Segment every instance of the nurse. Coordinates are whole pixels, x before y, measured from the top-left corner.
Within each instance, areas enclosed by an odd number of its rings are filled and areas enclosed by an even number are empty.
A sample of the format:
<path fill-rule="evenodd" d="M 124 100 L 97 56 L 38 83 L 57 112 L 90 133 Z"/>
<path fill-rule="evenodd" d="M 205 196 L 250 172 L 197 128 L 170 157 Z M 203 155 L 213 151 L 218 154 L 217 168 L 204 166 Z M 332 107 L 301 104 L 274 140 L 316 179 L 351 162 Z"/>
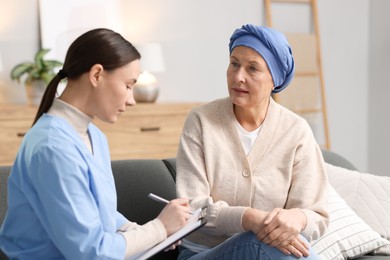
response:
<path fill-rule="evenodd" d="M 96 118 L 108 123 L 115 123 L 128 106 L 134 106 L 133 88 L 140 73 L 140 55 L 133 45 L 116 32 L 106 29 L 95 29 L 85 33 L 76 39 L 68 49 L 63 67 L 49 84 L 44 95 L 32 127 L 27 133 L 22 143 L 13 166 L 8 182 L 8 211 L 0 231 L 0 247 L 10 259 L 123 259 L 138 253 L 160 242 L 183 226 L 189 216 L 189 205 L 187 199 L 174 199 L 165 207 L 157 218 L 141 226 L 128 220 L 117 211 L 116 194 L 107 141 L 104 135 L 91 121 Z M 60 96 L 55 98 L 60 80 L 67 78 L 67 86 Z"/>

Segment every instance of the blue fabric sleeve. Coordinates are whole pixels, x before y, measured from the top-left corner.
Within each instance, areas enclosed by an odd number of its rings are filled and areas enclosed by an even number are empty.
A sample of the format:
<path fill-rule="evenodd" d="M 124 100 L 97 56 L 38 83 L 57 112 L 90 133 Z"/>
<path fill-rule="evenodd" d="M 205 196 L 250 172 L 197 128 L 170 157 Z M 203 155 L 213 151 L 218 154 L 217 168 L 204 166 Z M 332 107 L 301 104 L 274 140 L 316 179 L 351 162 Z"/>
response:
<path fill-rule="evenodd" d="M 128 222 L 130 221 L 126 219 L 121 213 L 117 212 L 116 213 L 116 228 L 117 230 L 121 227 Z"/>
<path fill-rule="evenodd" d="M 29 197 L 31 205 L 53 242 L 67 259 L 95 259 L 99 258 L 110 259 L 124 259 L 126 243 L 122 235 L 116 233 L 116 226 L 124 219 L 114 210 L 112 214 L 112 220 L 102 218 L 110 218 L 110 216 L 102 216 L 100 208 L 104 206 L 99 204 L 91 186 L 95 185 L 93 189 L 98 190 L 99 183 L 93 183 L 94 179 L 89 166 L 82 153 L 71 143 L 63 141 L 59 144 L 57 139 L 55 144 L 48 145 L 40 148 L 31 161 L 29 177 L 34 188 Z M 105 196 L 115 196 L 108 192 Z M 104 189 L 106 185 L 100 184 Z"/>

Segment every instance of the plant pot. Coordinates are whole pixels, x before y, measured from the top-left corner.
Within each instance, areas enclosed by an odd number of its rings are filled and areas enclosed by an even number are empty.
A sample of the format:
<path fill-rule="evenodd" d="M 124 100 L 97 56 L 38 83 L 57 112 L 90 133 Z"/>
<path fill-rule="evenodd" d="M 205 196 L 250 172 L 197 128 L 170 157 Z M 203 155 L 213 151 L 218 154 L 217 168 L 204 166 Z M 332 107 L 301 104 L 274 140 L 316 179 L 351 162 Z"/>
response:
<path fill-rule="evenodd" d="M 46 84 L 45 81 L 41 80 L 34 80 L 29 83 L 26 83 L 26 91 L 28 104 L 31 106 L 37 106 L 40 104 L 41 100 L 46 88 Z"/>

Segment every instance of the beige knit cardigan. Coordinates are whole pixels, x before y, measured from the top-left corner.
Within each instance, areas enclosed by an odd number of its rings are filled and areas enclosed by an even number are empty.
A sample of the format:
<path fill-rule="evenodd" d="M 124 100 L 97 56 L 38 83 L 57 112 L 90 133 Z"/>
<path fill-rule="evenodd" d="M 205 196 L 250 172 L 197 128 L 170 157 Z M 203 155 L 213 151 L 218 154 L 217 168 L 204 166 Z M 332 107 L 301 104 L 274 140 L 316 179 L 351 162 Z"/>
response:
<path fill-rule="evenodd" d="M 193 209 L 206 205 L 209 207 L 207 218 L 208 222 L 205 228 L 192 234 L 188 239 L 195 243 L 212 247 L 222 242 L 233 234 L 239 232 L 243 232 L 242 219 L 244 211 L 249 207 L 265 211 L 270 211 L 274 208 L 301 208 L 307 217 L 307 227 L 301 232 L 309 241 L 317 238 L 323 234 L 327 227 L 328 222 L 327 201 L 327 188 L 328 182 L 323 158 L 319 147 L 307 122 L 302 118 L 278 104 L 271 99 L 268 110 L 259 135 L 247 157 L 242 147 L 236 127 L 233 106 L 229 98 L 217 100 L 196 108 L 191 111 L 185 123 L 181 137 L 177 157 L 177 171 L 176 184 L 178 197 L 190 198 Z"/>

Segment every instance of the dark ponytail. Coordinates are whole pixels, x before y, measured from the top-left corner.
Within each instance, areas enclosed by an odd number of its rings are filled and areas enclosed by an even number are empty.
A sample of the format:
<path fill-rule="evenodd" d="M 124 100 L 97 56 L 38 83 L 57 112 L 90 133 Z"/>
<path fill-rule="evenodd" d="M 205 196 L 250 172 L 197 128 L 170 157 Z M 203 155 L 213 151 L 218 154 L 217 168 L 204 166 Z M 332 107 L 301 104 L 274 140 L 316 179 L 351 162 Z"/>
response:
<path fill-rule="evenodd" d="M 58 85 L 63 78 L 74 79 L 89 71 L 92 66 L 96 64 L 101 64 L 105 70 L 110 71 L 125 65 L 137 59 L 141 58 L 140 54 L 132 44 L 125 39 L 119 34 L 109 29 L 100 28 L 88 31 L 77 38 L 70 46 L 67 52 L 63 68 L 50 82 L 44 94 L 33 123 L 33 126 L 43 114 L 48 112 L 52 105 L 57 92 Z"/>
<path fill-rule="evenodd" d="M 42 115 L 48 111 L 52 105 L 57 92 L 57 89 L 61 79 L 59 74 L 57 74 L 49 83 L 44 93 L 40 104 L 32 125 L 34 125 Z"/>

